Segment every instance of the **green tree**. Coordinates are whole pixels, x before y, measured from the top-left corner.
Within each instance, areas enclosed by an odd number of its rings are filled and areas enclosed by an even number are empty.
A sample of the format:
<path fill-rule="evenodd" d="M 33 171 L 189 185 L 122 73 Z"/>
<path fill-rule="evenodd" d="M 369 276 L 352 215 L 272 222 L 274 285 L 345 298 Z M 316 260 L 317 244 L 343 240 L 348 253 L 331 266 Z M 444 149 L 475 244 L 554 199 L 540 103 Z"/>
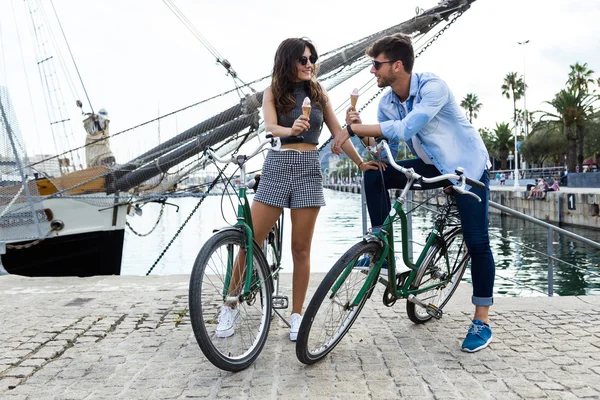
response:
<path fill-rule="evenodd" d="M 507 159 L 508 159 L 509 151 L 512 148 L 514 139 L 510 129 L 509 124 L 504 122 L 499 124 L 497 122 L 495 128 L 493 132 L 493 136 L 492 147 L 494 152 L 496 152 L 501 163 L 501 169 L 505 170 L 508 166 Z"/>
<path fill-rule="evenodd" d="M 471 123 L 473 122 L 473 118 L 477 118 L 482 105 L 479 101 L 477 94 L 470 93 L 465 96 L 461 102 L 460 106 L 466 110 L 466 115 Z"/>
<path fill-rule="evenodd" d="M 584 152 L 585 156 L 584 158 L 591 157 L 595 159 L 597 164 L 600 165 L 600 113 L 596 113 L 596 114 L 585 122 L 585 129 L 586 135 Z"/>
<path fill-rule="evenodd" d="M 583 65 L 577 62 L 573 65 L 570 65 L 571 70 L 566 84 L 571 88 L 577 88 L 581 91 L 588 92 L 590 83 L 594 83 L 593 75 L 594 71 L 588 68 L 588 64 L 584 63 Z"/>
<path fill-rule="evenodd" d="M 566 85 L 572 90 L 576 90 L 584 95 L 589 93 L 589 84 L 594 82 L 593 76 L 594 72 L 593 70 L 589 69 L 587 63 L 581 64 L 577 62 L 573 65 L 570 65 L 570 71 Z M 576 153 L 577 163 L 578 164 L 581 172 L 584 156 L 585 121 L 584 120 L 576 122 L 576 133 L 577 137 L 576 142 Z M 585 114 L 581 114 L 581 118 L 583 119 L 587 118 Z"/>
<path fill-rule="evenodd" d="M 488 128 L 479 128 L 478 130 L 490 157 L 490 161 L 494 164 L 494 160 L 499 158 L 494 145 L 495 136 L 493 132 Z M 492 170 L 496 169 L 496 165 L 493 165 Z"/>
<path fill-rule="evenodd" d="M 356 173 L 360 172 L 357 166 L 352 160 L 347 157 L 342 157 L 337 163 L 335 169 L 329 175 L 340 180 L 346 179 L 350 177 L 354 177 Z"/>
<path fill-rule="evenodd" d="M 521 153 L 526 160 L 533 166 L 543 167 L 545 161 L 548 160 L 554 165 L 562 165 L 563 161 L 564 151 L 567 146 L 567 142 L 566 138 L 563 134 L 562 126 L 561 122 L 549 121 L 539 122 L 534 124 L 531 132 L 524 142 L 521 147 Z"/>
<path fill-rule="evenodd" d="M 510 72 L 505 76 L 504 81 L 501 87 L 503 95 L 508 99 L 513 99 L 513 122 L 516 123 L 517 119 L 517 112 L 516 101 L 523 97 L 526 87 L 522 77 L 519 77 L 517 72 Z"/>
<path fill-rule="evenodd" d="M 598 98 L 576 88 L 570 88 L 566 90 L 564 89 L 557 93 L 552 101 L 546 102 L 554 108 L 554 112 L 547 112 L 543 113 L 540 119 L 541 122 L 559 122 L 562 124 L 563 132 L 567 140 L 567 168 L 569 172 L 575 172 L 578 161 L 576 156 L 577 152 L 578 126 L 582 126 L 588 117 L 593 114 L 593 103 Z M 579 163 L 580 171 L 583 166 Z"/>

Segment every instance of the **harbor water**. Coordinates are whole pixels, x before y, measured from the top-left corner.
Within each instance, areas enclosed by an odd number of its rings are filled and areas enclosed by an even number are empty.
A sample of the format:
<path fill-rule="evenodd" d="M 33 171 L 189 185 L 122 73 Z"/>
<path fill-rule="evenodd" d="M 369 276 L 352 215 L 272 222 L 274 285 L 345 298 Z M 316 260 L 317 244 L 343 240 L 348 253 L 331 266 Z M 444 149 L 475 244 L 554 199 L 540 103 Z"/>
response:
<path fill-rule="evenodd" d="M 172 201 L 180 207 L 178 213 L 173 206 L 167 206 L 161 219 L 153 233 L 144 237 L 135 235 L 127 228 L 126 233 L 122 269 L 122 275 L 145 275 L 154 264 L 151 275 L 189 274 L 200 249 L 216 228 L 235 223 L 235 197 L 207 196 L 201 205 L 158 263 L 156 261 L 200 200 L 196 198 L 176 199 Z M 491 214 L 490 219 L 490 232 L 492 249 L 496 263 L 496 276 L 495 293 L 500 296 L 540 296 L 547 293 L 548 259 L 546 255 L 548 238 L 546 229 L 516 218 Z M 345 251 L 358 241 L 362 235 L 361 198 L 359 194 L 340 192 L 326 189 L 325 194 L 327 205 L 321 209 L 315 230 L 312 249 L 311 272 L 327 272 Z M 564 262 L 554 262 L 554 295 L 571 295 L 600 294 L 600 252 L 590 247 L 566 237 L 555 234 L 553 241 L 553 255 Z M 422 207 L 413 212 L 413 235 L 415 255 L 431 229 L 434 213 Z M 156 204 L 148 204 L 143 209 L 143 216 L 129 219 L 131 225 L 138 233 L 147 233 L 155 224 L 161 207 Z M 291 226 L 289 218 L 289 210 L 286 210 L 284 225 L 283 267 L 285 272 L 292 272 L 292 261 L 290 251 Z M 600 241 L 600 231 L 566 227 L 571 231 L 594 241 Z M 468 270 L 464 279 L 471 279 Z"/>

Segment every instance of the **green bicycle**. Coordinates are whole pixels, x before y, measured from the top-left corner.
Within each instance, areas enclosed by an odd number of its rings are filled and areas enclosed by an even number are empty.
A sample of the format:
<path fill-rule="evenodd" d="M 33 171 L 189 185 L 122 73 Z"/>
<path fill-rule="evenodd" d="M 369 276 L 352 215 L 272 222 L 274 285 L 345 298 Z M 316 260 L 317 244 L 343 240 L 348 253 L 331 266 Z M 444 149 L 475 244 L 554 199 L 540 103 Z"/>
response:
<path fill-rule="evenodd" d="M 259 355 L 266 342 L 272 317 L 276 314 L 285 320 L 277 310 L 288 308 L 288 297 L 279 295 L 279 272 L 281 268 L 281 255 L 283 214 L 271 230 L 262 246 L 255 242 L 249 203 L 246 195 L 247 189 L 254 186 L 254 180 L 246 183 L 245 163 L 260 152 L 265 145 L 270 144 L 270 149 L 276 151 L 281 147 L 280 139 L 267 134 L 267 140 L 262 141 L 250 155 L 233 155 L 229 158 L 221 158 L 208 148 L 206 152 L 209 157 L 221 163 L 233 163 L 240 168 L 240 184 L 238 195 L 237 221 L 235 225 L 216 230 L 214 235 L 204 244 L 195 261 L 191 276 L 189 290 L 189 303 L 190 317 L 195 337 L 201 349 L 209 361 L 219 368 L 234 372 L 242 370 L 251 365 Z"/>
<path fill-rule="evenodd" d="M 456 192 L 473 196 L 481 201 L 478 196 L 466 190 L 465 185 L 484 187 L 483 183 L 466 177 L 459 167 L 454 174 L 446 174 L 431 178 L 422 177 L 411 169 L 404 168 L 395 163 L 386 141 L 381 141 L 373 151 L 376 155 L 383 151 L 387 154 L 390 166 L 407 175 L 407 182 L 380 230 L 369 232 L 363 239 L 348 250 L 335 264 L 318 287 L 307 308 L 299 330 L 296 346 L 296 354 L 299 360 L 306 364 L 314 364 L 334 349 L 351 327 L 373 292 L 377 282 L 384 285 L 383 303 L 387 306 L 393 306 L 398 299 L 407 299 L 406 306 L 409 319 L 418 324 L 424 323 L 433 318 L 439 319 L 444 314 L 442 310 L 455 291 L 470 259 L 463 238 L 457 211 L 452 195 L 448 195 L 447 204 L 441 208 L 423 249 L 414 263 L 408 257 L 407 219 L 403 206 L 408 190 L 422 183 L 432 183 L 452 179 L 460 183 L 452 187 Z M 394 245 L 393 222 L 400 219 L 403 263 L 408 267 L 408 271 L 397 273 Z M 386 275 L 380 273 L 384 265 L 388 266 Z"/>

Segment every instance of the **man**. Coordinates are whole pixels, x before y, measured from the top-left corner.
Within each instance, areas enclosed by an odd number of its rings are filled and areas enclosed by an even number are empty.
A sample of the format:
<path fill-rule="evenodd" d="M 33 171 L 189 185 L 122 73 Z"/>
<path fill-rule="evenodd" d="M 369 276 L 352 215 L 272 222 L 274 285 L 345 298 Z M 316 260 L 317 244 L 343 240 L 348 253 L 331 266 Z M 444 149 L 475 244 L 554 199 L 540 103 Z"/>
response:
<path fill-rule="evenodd" d="M 413 73 L 414 55 L 412 44 L 409 37 L 398 34 L 380 39 L 367 50 L 367 55 L 373 58 L 371 72 L 375 75 L 379 87 L 392 88 L 381 99 L 378 110 L 378 125 L 364 125 L 354 107 L 349 109 L 346 116 L 347 128 L 337 135 L 332 145 L 332 153 L 341 154 L 341 146 L 350 136 L 357 135 L 363 138 L 364 142 L 373 145 L 375 137 L 385 136 L 392 151 L 396 156 L 400 140 L 404 142 L 418 158 L 399 162 L 406 168 L 412 168 L 422 176 L 429 177 L 454 172 L 457 167 L 463 167 L 465 176 L 479 180 L 486 185 L 486 189 L 470 188 L 471 192 L 478 195 L 483 201 L 479 202 L 471 196 L 454 193 L 461 218 L 463 234 L 471 259 L 471 269 L 473 285 L 472 301 L 475 306 L 474 317 L 462 346 L 463 351 L 475 352 L 487 347 L 492 338 L 492 331 L 488 324 L 489 307 L 493 304 L 493 289 L 495 274 L 495 266 L 489 243 L 488 226 L 489 179 L 488 170 L 489 156 L 479 133 L 473 128 L 456 102 L 446 83 L 436 75 L 429 73 Z M 386 189 L 404 187 L 407 178 L 394 168 L 386 168 L 384 163 L 381 171 L 366 171 L 364 178 L 368 210 L 373 228 L 382 225 L 391 207 Z M 431 184 L 423 184 L 425 190 L 436 186 Z M 451 184 L 441 182 L 438 187 Z"/>

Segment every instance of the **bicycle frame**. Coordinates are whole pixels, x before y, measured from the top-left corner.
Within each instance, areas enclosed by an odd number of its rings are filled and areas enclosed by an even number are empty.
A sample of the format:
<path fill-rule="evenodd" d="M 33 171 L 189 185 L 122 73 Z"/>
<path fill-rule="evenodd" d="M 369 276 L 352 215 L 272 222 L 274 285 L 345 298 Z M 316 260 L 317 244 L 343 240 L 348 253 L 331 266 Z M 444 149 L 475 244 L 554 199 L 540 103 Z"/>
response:
<path fill-rule="evenodd" d="M 406 214 L 403 209 L 403 204 L 401 200 L 397 199 L 384 223 L 379 231 L 368 234 L 364 239 L 368 241 L 378 240 L 382 246 L 383 250 L 380 255 L 374 266 L 370 271 L 365 283 L 350 306 L 355 306 L 361 303 L 369 288 L 372 286 L 373 282 L 379 279 L 379 274 L 384 261 L 387 260 L 388 264 L 388 290 L 397 297 L 407 297 L 411 294 L 415 295 L 441 285 L 445 283 L 444 282 L 416 290 L 410 290 L 409 288 L 419 268 L 423 262 L 431 246 L 441 237 L 441 233 L 434 229 L 430 234 L 424 247 L 415 263 L 411 262 L 408 255 L 408 226 Z M 398 287 L 396 279 L 396 263 L 394 247 L 394 240 L 393 223 L 396 219 L 396 215 L 399 217 L 401 225 L 401 240 L 403 259 L 404 264 L 412 270 L 402 286 Z M 335 293 L 355 266 L 354 263 L 350 263 L 336 284 L 333 286 L 332 295 Z"/>
<path fill-rule="evenodd" d="M 349 307 L 358 306 L 362 301 L 379 276 L 384 260 L 388 261 L 388 279 L 387 288 L 394 297 L 403 298 L 421 293 L 446 284 L 446 281 L 410 291 L 410 286 L 430 249 L 435 242 L 443 239 L 437 222 L 429 235 L 427 241 L 416 262 L 412 263 L 409 258 L 408 241 L 408 227 L 406 215 L 403 209 L 403 204 L 406 194 L 411 187 L 413 183 L 428 182 L 435 182 L 448 178 L 457 180 L 461 183 L 452 187 L 459 193 L 473 196 L 481 201 L 479 197 L 465 190 L 465 183 L 485 187 L 482 183 L 462 175 L 462 169 L 457 169 L 456 174 L 448 174 L 432 178 L 425 178 L 416 173 L 411 169 L 407 169 L 396 164 L 388 146 L 385 141 L 378 144 L 377 149 L 372 153 L 377 154 L 382 150 L 387 154 L 390 166 L 407 175 L 407 182 L 401 194 L 396 200 L 380 231 L 370 233 L 363 238 L 367 241 L 376 241 L 380 243 L 383 249 L 375 265 L 370 271 L 365 283 Z M 397 215 L 400 220 L 401 226 L 403 263 L 411 269 L 408 276 L 404 281 L 402 287 L 398 287 L 396 279 L 396 267 L 394 247 L 393 223 Z M 332 298 L 355 266 L 355 262 L 351 262 L 346 268 L 332 288 Z M 446 254 L 446 264 L 449 269 L 448 259 Z"/>
<path fill-rule="evenodd" d="M 237 223 L 230 229 L 237 229 L 243 231 L 245 238 L 245 255 L 246 267 L 245 271 L 246 275 L 242 296 L 244 297 L 250 295 L 252 291 L 252 286 L 254 246 L 253 245 L 254 239 L 251 212 L 247 195 L 247 189 L 249 186 L 246 180 L 246 161 L 256 155 L 265 144 L 271 143 L 273 149 L 277 149 L 281 146 L 279 140 L 271 137 L 270 140 L 263 141 L 255 151 L 249 156 L 235 156 L 228 160 L 222 159 L 209 149 L 210 156 L 220 162 L 232 162 L 238 165 L 240 169 L 240 186 L 238 192 Z M 227 298 L 236 261 L 233 253 L 228 251 L 227 270 L 224 282 L 223 293 L 224 298 Z M 276 251 L 277 259 L 280 253 Z M 278 258 L 277 262 L 279 268 L 280 262 Z"/>
<path fill-rule="evenodd" d="M 249 295 L 251 288 L 251 281 L 253 269 L 253 242 L 254 238 L 251 214 L 249 203 L 246 194 L 247 190 L 247 186 L 240 186 L 238 193 L 239 201 L 237 209 L 237 221 L 233 228 L 241 230 L 245 233 L 246 242 L 245 245 L 246 253 L 245 257 L 246 265 L 246 275 L 243 293 L 244 296 Z M 233 271 L 235 260 L 233 254 L 230 250 L 228 253 L 227 268 L 223 291 L 223 296 L 227 296 Z M 241 165 L 240 181 L 245 183 L 245 165 Z"/>

